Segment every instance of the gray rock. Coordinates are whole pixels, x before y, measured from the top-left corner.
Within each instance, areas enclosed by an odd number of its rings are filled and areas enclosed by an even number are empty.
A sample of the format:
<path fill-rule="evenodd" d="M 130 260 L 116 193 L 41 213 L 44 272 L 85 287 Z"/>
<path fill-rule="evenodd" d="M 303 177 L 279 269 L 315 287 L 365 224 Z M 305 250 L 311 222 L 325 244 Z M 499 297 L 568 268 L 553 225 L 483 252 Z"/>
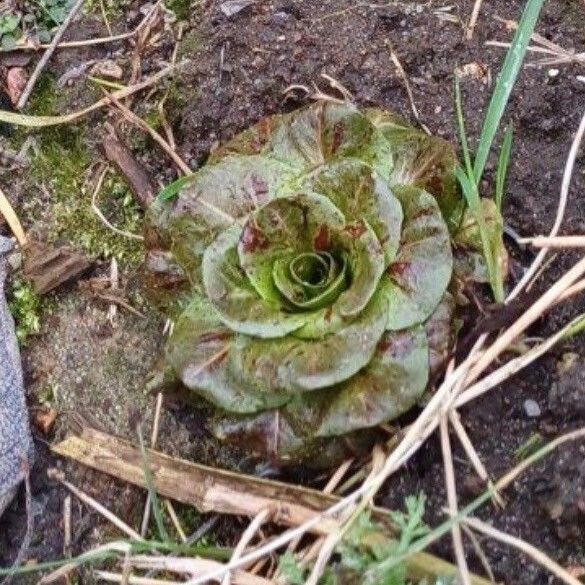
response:
<path fill-rule="evenodd" d="M 18 345 L 14 330 L 14 322 L 6 303 L 4 288 L 6 276 L 6 256 L 12 248 L 11 240 L 0 236 L 0 517 L 12 499 L 18 486 L 25 477 L 32 458 L 32 444 L 24 395 L 23 379 Z"/>
<path fill-rule="evenodd" d="M 531 399 L 525 400 L 523 405 L 525 413 L 528 417 L 535 418 L 541 416 L 541 409 L 539 405 L 535 400 Z"/>

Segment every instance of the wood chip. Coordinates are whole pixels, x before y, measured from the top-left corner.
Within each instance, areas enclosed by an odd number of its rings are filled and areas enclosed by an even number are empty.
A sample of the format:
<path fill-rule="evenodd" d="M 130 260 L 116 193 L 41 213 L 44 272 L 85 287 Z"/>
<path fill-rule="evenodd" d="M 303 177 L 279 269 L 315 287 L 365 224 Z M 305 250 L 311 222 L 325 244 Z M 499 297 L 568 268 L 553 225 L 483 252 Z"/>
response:
<path fill-rule="evenodd" d="M 42 245 L 29 244 L 26 250 L 26 257 L 24 271 L 24 275 L 33 285 L 39 294 L 45 294 L 55 289 L 65 283 L 73 281 L 83 275 L 91 266 L 91 261 L 79 252 L 67 247 L 60 247 L 56 249 L 49 249 Z"/>
<path fill-rule="evenodd" d="M 35 411 L 33 415 L 33 424 L 45 435 L 49 435 L 53 428 L 55 422 L 57 418 L 57 410 L 50 408 L 46 408 L 41 410 Z"/>

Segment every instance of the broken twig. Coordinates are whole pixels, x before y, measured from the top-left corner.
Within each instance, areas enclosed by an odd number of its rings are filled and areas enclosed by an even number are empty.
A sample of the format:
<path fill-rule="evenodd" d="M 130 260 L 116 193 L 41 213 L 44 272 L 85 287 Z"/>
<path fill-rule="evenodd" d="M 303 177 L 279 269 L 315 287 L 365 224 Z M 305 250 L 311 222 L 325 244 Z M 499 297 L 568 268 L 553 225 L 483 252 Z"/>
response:
<path fill-rule="evenodd" d="M 102 145 L 106 158 L 110 163 L 114 164 L 127 183 L 135 198 L 143 210 L 147 209 L 154 198 L 155 194 L 155 190 L 150 177 L 142 165 L 140 165 L 130 150 L 115 134 L 109 134 L 103 140 Z"/>

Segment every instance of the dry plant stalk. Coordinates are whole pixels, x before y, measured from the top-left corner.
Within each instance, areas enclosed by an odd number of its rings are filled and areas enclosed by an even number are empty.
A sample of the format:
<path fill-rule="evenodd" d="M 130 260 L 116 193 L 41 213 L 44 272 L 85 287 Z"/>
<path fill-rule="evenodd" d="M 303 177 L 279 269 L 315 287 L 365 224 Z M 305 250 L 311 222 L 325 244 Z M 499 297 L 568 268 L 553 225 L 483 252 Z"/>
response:
<path fill-rule="evenodd" d="M 466 31 L 466 39 L 471 40 L 477 23 L 482 4 L 483 0 L 475 0 L 472 12 Z"/>
<path fill-rule="evenodd" d="M 132 112 L 129 108 L 122 104 L 120 100 L 115 95 L 115 93 L 110 93 L 108 97 L 128 121 L 147 132 L 161 147 L 168 155 L 182 173 L 188 175 L 192 173 L 190 168 L 181 158 L 163 137 L 142 119 Z"/>
<path fill-rule="evenodd" d="M 91 208 L 100 220 L 108 229 L 121 236 L 141 241 L 145 239 L 142 235 L 129 232 L 120 229 L 115 226 L 108 220 L 100 209 L 97 204 L 97 199 L 102 187 L 105 177 L 110 169 L 106 165 L 99 176 L 94 190 L 92 195 Z"/>
<path fill-rule="evenodd" d="M 582 585 L 582 582 L 571 574 L 539 549 L 523 540 L 505 533 L 476 518 L 467 518 L 462 521 L 471 528 L 505 544 L 507 544 L 521 551 L 530 557 L 538 564 L 544 567 L 561 580 L 570 585 Z"/>

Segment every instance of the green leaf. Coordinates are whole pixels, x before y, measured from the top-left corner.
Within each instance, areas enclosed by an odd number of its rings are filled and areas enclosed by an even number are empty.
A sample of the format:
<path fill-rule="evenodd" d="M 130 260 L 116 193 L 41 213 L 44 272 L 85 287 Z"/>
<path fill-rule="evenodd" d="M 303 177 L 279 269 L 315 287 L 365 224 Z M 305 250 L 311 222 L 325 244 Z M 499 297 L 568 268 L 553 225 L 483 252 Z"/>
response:
<path fill-rule="evenodd" d="M 62 23 L 65 19 L 67 15 L 67 11 L 62 7 L 53 7 L 48 9 L 48 13 L 53 21 L 58 25 Z"/>
<path fill-rule="evenodd" d="M 476 184 L 481 180 L 492 144 L 498 129 L 503 114 L 522 64 L 524 57 L 541 10 L 545 0 L 527 0 L 523 13 L 520 19 L 513 39 L 499 74 L 485 117 L 476 153 L 473 170 Z"/>
<path fill-rule="evenodd" d="M 274 408 L 284 404 L 291 398 L 288 394 L 265 384 L 254 378 L 244 379 L 240 374 L 241 366 L 241 352 L 238 347 L 238 337 L 218 319 L 211 304 L 203 298 L 195 298 L 185 310 L 175 324 L 172 335 L 168 339 L 165 350 L 165 358 L 185 387 L 216 406 L 231 412 L 240 413 L 253 413 L 268 408 Z"/>
<path fill-rule="evenodd" d="M 10 14 L 3 17 L 0 21 L 0 30 L 4 33 L 11 33 L 15 31 L 18 27 L 22 18 L 18 15 L 12 15 Z"/>
<path fill-rule="evenodd" d="M 273 266 L 273 278 L 275 286 L 290 304 L 300 309 L 308 310 L 331 306 L 346 287 L 347 279 L 347 262 L 344 255 L 337 259 L 327 252 L 317 253 L 306 253 L 296 256 L 291 260 L 287 258 L 276 260 Z M 312 273 L 319 272 L 323 273 L 323 281 L 317 285 L 301 280 L 298 275 L 297 265 L 302 262 L 306 265 L 309 258 L 312 265 L 317 264 L 320 270 L 311 268 Z"/>
<path fill-rule="evenodd" d="M 275 389 L 280 389 L 293 392 L 305 392 L 328 387 L 348 379 L 369 363 L 375 353 L 378 342 L 383 334 L 387 310 L 384 295 L 377 294 L 361 314 L 350 323 L 322 339 L 314 340 L 299 339 L 292 336 L 269 340 L 242 336 L 237 348 L 241 353 L 241 374 L 243 382 L 255 380 Z M 310 313 L 303 318 L 310 320 Z"/>
<path fill-rule="evenodd" d="M 339 239 L 339 246 L 346 251 L 351 275 L 351 284 L 347 290 L 340 295 L 332 309 L 346 319 L 359 315 L 370 300 L 376 291 L 385 268 L 384 251 L 374 232 L 365 220 L 362 219 L 347 225 L 340 233 L 334 235 L 334 250 L 336 244 L 335 239 Z"/>
<path fill-rule="evenodd" d="M 441 300 L 451 278 L 453 263 L 449 232 L 436 201 L 431 195 L 416 187 L 401 187 L 394 190 L 402 204 L 404 213 L 404 221 L 401 246 L 395 261 L 389 266 L 385 280 L 388 284 L 384 289 L 388 304 L 388 329 L 399 330 L 424 321 L 431 315 Z"/>
<path fill-rule="evenodd" d="M 38 32 L 37 31 L 39 42 L 44 43 L 49 43 L 51 40 L 51 34 L 49 30 L 43 27 L 39 27 Z"/>
<path fill-rule="evenodd" d="M 385 332 L 378 343 L 375 354 L 367 366 L 347 381 L 318 394 L 312 393 L 302 397 L 316 413 L 315 419 L 308 418 L 304 412 L 301 417 L 306 423 L 315 424 L 314 432 L 316 436 L 330 436 L 340 435 L 356 430 L 374 426 L 395 418 L 410 409 L 422 395 L 427 385 L 429 366 L 429 355 L 426 336 L 423 328 L 419 326 L 407 330 Z"/>
<path fill-rule="evenodd" d="M 273 270 L 275 261 L 285 259 L 288 263 L 300 254 L 311 252 L 315 249 L 314 241 L 320 234 L 338 231 L 344 226 L 345 218 L 330 200 L 320 195 L 307 194 L 275 199 L 250 214 L 242 230 L 237 247 L 240 265 L 260 297 L 269 302 L 280 304 L 282 295 L 274 283 Z"/>
<path fill-rule="evenodd" d="M 374 231 L 384 250 L 386 266 L 394 259 L 400 240 L 400 233 L 403 216 L 401 205 L 388 186 L 387 182 L 366 163 L 355 159 L 345 159 L 327 164 L 309 175 L 304 181 L 303 185 L 310 190 L 324 195 L 329 198 L 348 219 L 365 219 Z"/>
<path fill-rule="evenodd" d="M 12 34 L 3 34 L 1 38 L 1 44 L 3 49 L 5 50 L 9 50 L 14 48 L 16 44 L 16 40 Z"/>
<path fill-rule="evenodd" d="M 162 189 L 158 195 L 158 199 L 161 201 L 169 201 L 175 198 L 178 194 L 192 179 L 192 175 L 187 175 L 179 178 Z"/>
<path fill-rule="evenodd" d="M 279 564 L 279 572 L 286 580 L 289 585 L 304 585 L 306 577 L 307 570 L 301 567 L 292 552 L 287 551 L 280 557 Z"/>
<path fill-rule="evenodd" d="M 308 320 L 307 313 L 286 313 L 280 303 L 272 303 L 262 299 L 249 281 L 239 262 L 237 248 L 242 232 L 241 226 L 235 225 L 222 233 L 205 250 L 202 267 L 203 281 L 206 295 L 216 310 L 219 317 L 233 331 L 262 338 L 280 338 L 302 327 Z"/>
<path fill-rule="evenodd" d="M 377 146 L 378 158 L 375 167 L 389 182 L 391 188 L 402 185 L 412 185 L 425 190 L 435 198 L 451 232 L 455 231 L 460 221 L 465 203 L 458 190 L 455 172 L 457 157 L 451 144 L 439 138 L 431 136 L 406 124 L 393 114 L 371 108 L 367 114 L 387 143 L 388 147 Z M 380 157 L 390 158 L 389 162 Z"/>
<path fill-rule="evenodd" d="M 454 237 L 454 244 L 459 251 L 457 265 L 458 277 L 465 279 L 470 279 L 477 282 L 490 282 L 499 281 L 502 287 L 502 279 L 506 271 L 508 255 L 503 240 L 503 219 L 494 201 L 483 197 L 479 202 L 479 209 L 469 207 L 466 211 L 459 230 Z M 491 267 L 486 261 L 487 257 L 492 263 Z"/>
<path fill-rule="evenodd" d="M 509 126 L 506 130 L 502 144 L 498 161 L 496 180 L 495 195 L 494 197 L 497 208 L 501 213 L 504 194 L 505 184 L 509 162 L 512 145 L 513 135 L 513 127 Z"/>

